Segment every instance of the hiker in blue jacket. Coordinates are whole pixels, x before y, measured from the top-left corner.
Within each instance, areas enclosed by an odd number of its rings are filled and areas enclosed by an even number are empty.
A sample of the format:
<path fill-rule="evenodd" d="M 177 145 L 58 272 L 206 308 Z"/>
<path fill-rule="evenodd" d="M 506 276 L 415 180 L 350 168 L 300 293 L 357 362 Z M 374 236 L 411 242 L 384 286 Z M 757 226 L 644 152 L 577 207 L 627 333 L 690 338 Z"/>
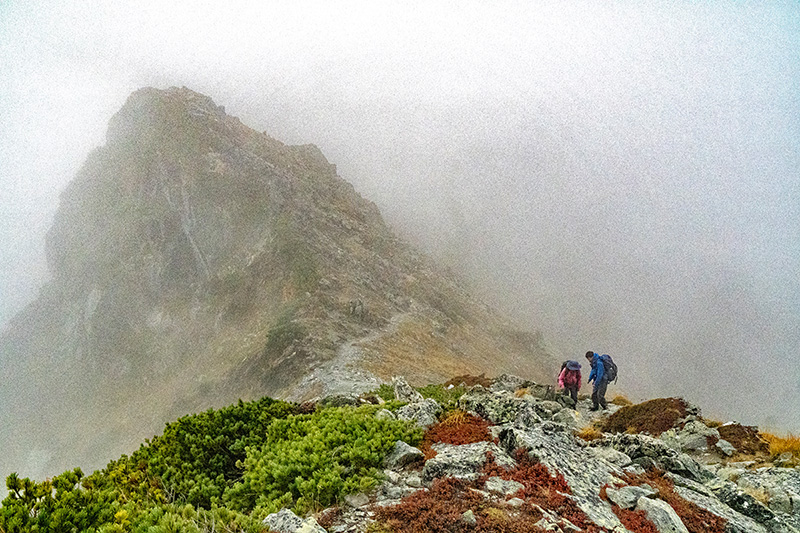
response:
<path fill-rule="evenodd" d="M 591 351 L 587 351 L 585 355 L 586 359 L 590 361 L 591 367 L 591 371 L 588 379 L 588 383 L 594 382 L 592 394 L 592 399 L 593 407 L 589 410 L 597 411 L 601 405 L 604 410 L 608 409 L 605 397 L 608 381 L 605 371 L 603 362 L 600 355 Z"/>

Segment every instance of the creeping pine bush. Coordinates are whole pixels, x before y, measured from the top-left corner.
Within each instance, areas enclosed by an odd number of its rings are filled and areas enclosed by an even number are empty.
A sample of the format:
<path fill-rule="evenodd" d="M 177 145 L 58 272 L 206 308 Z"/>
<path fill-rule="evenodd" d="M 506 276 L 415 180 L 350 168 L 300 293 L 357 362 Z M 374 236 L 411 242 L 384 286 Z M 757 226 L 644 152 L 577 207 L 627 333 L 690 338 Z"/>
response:
<path fill-rule="evenodd" d="M 383 459 L 398 439 L 415 446 L 421 439 L 421 431 L 407 422 L 374 418 L 379 406 L 365 406 L 354 409 L 345 407 L 326 408 L 309 415 L 298 415 L 275 420 L 267 429 L 263 446 L 248 449 L 242 482 L 235 485 L 225 496 L 232 506 L 245 512 L 255 510 L 255 515 L 264 516 L 283 507 L 290 507 L 301 513 L 329 506 L 347 494 L 369 490 L 377 484 Z"/>
<path fill-rule="evenodd" d="M 90 487 L 102 488 L 110 485 L 127 500 L 154 503 L 184 502 L 207 510 L 219 502 L 225 491 L 241 478 L 242 472 L 236 463 L 245 459 L 246 448 L 263 442 L 263 435 L 274 419 L 285 417 L 296 410 L 292 404 L 265 397 L 257 401 L 243 402 L 221 409 L 183 417 L 167 425 L 163 434 L 144 444 L 129 457 L 123 455 L 119 460 L 113 461 L 103 470 L 91 475 L 84 484 Z"/>

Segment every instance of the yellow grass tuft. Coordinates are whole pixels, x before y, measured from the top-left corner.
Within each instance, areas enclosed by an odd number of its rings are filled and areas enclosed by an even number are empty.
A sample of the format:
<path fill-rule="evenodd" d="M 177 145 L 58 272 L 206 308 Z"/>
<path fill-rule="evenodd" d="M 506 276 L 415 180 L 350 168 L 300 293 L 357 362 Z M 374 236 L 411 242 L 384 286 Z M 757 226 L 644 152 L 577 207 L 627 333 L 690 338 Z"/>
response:
<path fill-rule="evenodd" d="M 621 406 L 628 406 L 633 405 L 633 402 L 624 395 L 618 392 L 610 401 L 610 403 Z"/>
<path fill-rule="evenodd" d="M 523 388 L 515 391 L 515 397 L 520 398 L 521 398 L 530 392 L 528 388 Z"/>
<path fill-rule="evenodd" d="M 593 426 L 589 426 L 581 429 L 575 435 L 583 440 L 588 442 L 600 439 L 604 437 L 604 434 L 600 430 Z"/>
<path fill-rule="evenodd" d="M 447 414 L 445 418 L 441 421 L 441 425 L 446 427 L 459 425 L 467 422 L 468 418 L 468 414 L 462 410 L 455 410 Z"/>
<path fill-rule="evenodd" d="M 789 452 L 794 456 L 800 458 L 800 435 L 789 434 L 783 437 L 767 432 L 761 432 L 761 436 L 769 443 L 770 453 L 771 455 L 776 456 Z"/>

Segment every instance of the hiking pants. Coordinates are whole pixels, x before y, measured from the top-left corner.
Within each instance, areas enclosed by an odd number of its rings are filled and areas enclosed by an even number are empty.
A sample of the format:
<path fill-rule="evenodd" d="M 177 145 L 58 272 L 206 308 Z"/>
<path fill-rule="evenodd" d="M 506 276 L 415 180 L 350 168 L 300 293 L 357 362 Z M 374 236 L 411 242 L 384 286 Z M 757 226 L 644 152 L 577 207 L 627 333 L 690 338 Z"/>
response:
<path fill-rule="evenodd" d="M 602 406 L 603 409 L 607 409 L 607 405 L 605 397 L 608 382 L 604 377 L 599 383 L 595 381 L 593 389 L 592 396 L 593 409 L 598 409 L 598 406 Z"/>
<path fill-rule="evenodd" d="M 566 396 L 570 396 L 573 400 L 573 401 L 577 403 L 578 399 L 578 385 L 576 384 L 572 386 L 566 386 L 565 385 L 563 394 Z"/>

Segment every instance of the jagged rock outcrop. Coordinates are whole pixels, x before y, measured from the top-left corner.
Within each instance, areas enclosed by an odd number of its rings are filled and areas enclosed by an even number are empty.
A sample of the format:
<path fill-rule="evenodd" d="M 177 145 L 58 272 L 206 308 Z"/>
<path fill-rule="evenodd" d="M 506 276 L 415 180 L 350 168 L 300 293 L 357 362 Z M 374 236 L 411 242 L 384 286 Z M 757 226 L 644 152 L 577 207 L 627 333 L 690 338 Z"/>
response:
<path fill-rule="evenodd" d="M 132 448 L 161 429 L 165 422 L 187 413 L 266 395 L 299 401 L 336 394 L 351 398 L 401 373 L 415 384 L 440 381 L 459 374 L 497 373 L 513 369 L 534 380 L 552 374 L 553 364 L 538 334 L 521 332 L 469 294 L 465 287 L 395 236 L 373 203 L 363 199 L 314 145 L 290 146 L 244 125 L 209 98 L 185 88 L 137 90 L 110 121 L 105 145 L 93 151 L 63 194 L 47 239 L 47 259 L 52 279 L 33 303 L 12 320 L 0 339 L 1 425 L 5 428 L 0 471 L 45 475 L 79 464 L 89 468 Z"/>
<path fill-rule="evenodd" d="M 461 397 L 460 405 L 488 420 L 496 421 L 489 429 L 495 440 L 460 445 L 433 443 L 434 455 L 423 463 L 393 461 L 386 471 L 387 482 L 368 496 L 369 504 L 362 503 L 358 510 L 346 510 L 329 530 L 339 533 L 362 532 L 377 516 L 376 509 L 400 505 L 413 495 L 423 494 L 443 479 L 454 478 L 469 482 L 469 498 L 478 495 L 494 511 L 490 513 L 470 509 L 452 518 L 475 527 L 488 516 L 506 515 L 511 518 L 525 506 L 538 516 L 537 526 L 547 531 L 581 531 L 570 518 L 551 508 L 527 501 L 524 484 L 510 478 L 507 474 L 487 475 L 485 470 L 491 461 L 495 472 L 515 472 L 520 451 L 536 463 L 544 465 L 552 476 L 560 476 L 566 481 L 570 498 L 591 523 L 605 531 L 627 532 L 614 508 L 643 511 L 659 532 L 686 532 L 690 530 L 669 502 L 681 497 L 685 502 L 684 514 L 692 503 L 713 517 L 725 519 L 725 532 L 797 532 L 798 509 L 797 491 L 800 480 L 800 468 L 764 468 L 756 471 L 702 464 L 697 460 L 710 457 L 700 448 L 689 448 L 687 453 L 674 449 L 673 434 L 663 440 L 642 434 L 609 434 L 588 443 L 575 436 L 572 428 L 552 420 L 520 416 L 545 400 L 522 394 L 505 385 L 514 381 L 505 376 L 496 388 L 475 387 Z M 649 474 L 664 481 L 652 485 L 638 481 L 645 472 L 636 459 L 647 459 L 651 468 L 662 469 Z M 703 519 L 687 515 L 695 532 Z M 390 457 L 409 447 L 398 443 Z M 581 400 L 577 408 L 586 409 L 589 402 Z M 415 449 L 411 457 L 419 458 L 422 453 Z M 757 500 L 752 494 L 759 495 L 767 504 Z M 689 431 L 706 431 L 699 427 Z"/>

